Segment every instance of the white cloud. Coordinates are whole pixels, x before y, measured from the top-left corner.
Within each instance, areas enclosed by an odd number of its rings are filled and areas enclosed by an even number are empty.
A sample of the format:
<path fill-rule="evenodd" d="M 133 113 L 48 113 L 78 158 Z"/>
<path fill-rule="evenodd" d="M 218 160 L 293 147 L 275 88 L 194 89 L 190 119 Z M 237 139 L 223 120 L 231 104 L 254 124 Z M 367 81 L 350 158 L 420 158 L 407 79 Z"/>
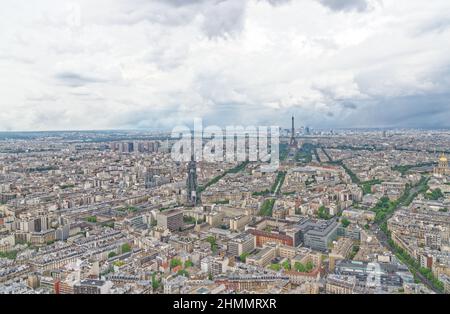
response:
<path fill-rule="evenodd" d="M 423 106 L 438 108 L 441 115 L 449 117 L 443 94 L 448 93 L 449 83 L 450 16 L 443 14 L 450 11 L 450 3 L 445 0 L 350 1 L 346 3 L 321 0 L 276 1 L 272 0 L 188 0 L 129 0 L 108 0 L 88 1 L 44 0 L 33 2 L 22 0 L 4 0 L 0 12 L 0 130 L 132 128 L 137 127 L 171 127 L 174 123 L 189 122 L 196 116 L 203 116 L 211 123 L 288 123 L 285 116 L 296 112 L 304 123 L 317 126 L 382 125 L 396 123 L 384 121 L 387 117 L 365 114 L 376 106 L 399 115 L 405 107 L 403 99 L 411 99 L 410 111 L 421 112 L 421 116 L 408 120 L 410 125 L 420 125 L 425 116 Z M 430 108 L 434 118 L 437 110 Z"/>

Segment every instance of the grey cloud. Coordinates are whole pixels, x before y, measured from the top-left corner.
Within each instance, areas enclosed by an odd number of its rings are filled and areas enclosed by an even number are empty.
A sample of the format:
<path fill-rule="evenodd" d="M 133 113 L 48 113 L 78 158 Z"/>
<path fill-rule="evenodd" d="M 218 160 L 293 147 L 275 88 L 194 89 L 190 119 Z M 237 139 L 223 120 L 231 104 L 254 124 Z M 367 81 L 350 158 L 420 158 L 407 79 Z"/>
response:
<path fill-rule="evenodd" d="M 84 85 L 92 83 L 104 82 L 106 81 L 100 79 L 86 76 L 77 73 L 71 72 L 60 72 L 55 75 L 55 78 L 63 84 L 72 87 L 77 87 L 84 86 Z"/>
<path fill-rule="evenodd" d="M 386 99 L 375 99 L 362 105 L 343 121 L 335 123 L 340 126 L 351 125 L 362 127 L 378 126 L 383 127 L 420 127 L 429 128 L 444 127 L 442 128 L 450 127 L 450 111 L 449 100 L 450 94 L 445 94 L 405 96 Z"/>
<path fill-rule="evenodd" d="M 26 98 L 28 101 L 37 102 L 54 102 L 58 100 L 58 97 L 55 95 L 41 94 L 43 95 L 37 95 L 26 96 Z"/>
<path fill-rule="evenodd" d="M 354 11 L 363 12 L 369 9 L 369 5 L 367 1 L 368 0 L 318 0 L 321 4 L 325 6 L 334 11 Z"/>
<path fill-rule="evenodd" d="M 111 117 L 112 122 L 120 128 L 133 129 L 169 129 L 177 125 L 192 122 L 194 117 L 186 115 L 184 111 L 180 110 L 180 106 L 174 105 L 167 106 L 163 109 L 156 109 L 149 103 L 148 108 L 128 111 L 119 116 L 115 116 Z"/>
<path fill-rule="evenodd" d="M 28 64 L 32 64 L 36 63 L 31 59 L 26 57 L 15 56 L 11 55 L 0 55 L 0 61 L 4 61 L 6 62 L 11 61 L 25 64 L 30 65 Z"/>
<path fill-rule="evenodd" d="M 417 28 L 416 28 L 414 36 L 415 35 L 421 35 L 432 32 L 441 33 L 447 31 L 450 27 L 450 16 L 440 18 L 436 18 L 430 21 L 428 21 L 422 25 Z"/>
<path fill-rule="evenodd" d="M 204 13 L 205 19 L 203 26 L 203 30 L 207 36 L 211 38 L 230 35 L 240 32 L 244 26 L 246 3 L 240 0 L 230 0 L 219 2 L 212 6 L 208 6 Z"/>
<path fill-rule="evenodd" d="M 109 23 L 115 25 L 134 25 L 145 22 L 160 24 L 166 26 L 172 26 L 176 27 L 180 26 L 184 26 L 192 22 L 195 17 L 203 11 L 203 8 L 207 1 L 203 0 L 189 0 L 185 1 L 181 0 L 157 0 L 153 1 L 141 0 L 131 0 L 123 3 L 119 8 L 119 12 L 108 18 Z M 215 2 L 211 0 L 210 4 L 214 4 Z"/>
<path fill-rule="evenodd" d="M 206 2 L 208 0 L 157 0 L 160 2 L 169 4 L 176 7 L 181 6 L 191 5 L 195 4 L 202 3 Z"/>
<path fill-rule="evenodd" d="M 204 20 L 202 30 L 208 38 L 227 37 L 237 34 L 243 29 L 245 22 L 245 15 L 248 1 L 244 0 L 157 0 L 153 4 L 140 0 L 133 0 L 141 5 L 139 10 L 128 10 L 124 9 L 120 18 L 114 18 L 111 22 L 121 24 L 136 24 L 145 21 L 162 24 L 166 26 L 184 26 L 194 20 L 197 16 L 202 15 Z M 291 0 L 257 0 L 260 2 L 266 2 L 273 6 L 279 6 L 291 2 Z"/>
<path fill-rule="evenodd" d="M 281 5 L 286 4 L 292 1 L 293 0 L 258 0 L 262 2 L 267 2 L 272 5 L 275 6 L 277 6 Z"/>
<path fill-rule="evenodd" d="M 247 1 L 243 0 L 217 0 L 214 5 L 208 5 L 204 13 L 205 17 L 203 28 L 206 35 L 211 38 L 218 37 L 226 37 L 238 33 L 243 29 L 245 22 L 245 17 L 247 5 Z M 258 0 L 261 2 L 266 2 L 273 6 L 279 6 L 291 2 L 291 0 Z M 189 2 L 195 2 L 193 0 Z M 199 2 L 204 2 L 200 0 Z"/>
<path fill-rule="evenodd" d="M 351 102 L 344 102 L 340 104 L 343 108 L 350 109 L 354 110 L 357 109 L 357 105 Z"/>
<path fill-rule="evenodd" d="M 175 6 L 183 6 L 196 4 L 208 2 L 213 3 L 217 3 L 233 1 L 231 0 L 157 0 L 157 1 L 170 4 L 170 5 Z M 260 2 L 266 2 L 274 6 L 282 5 L 290 2 L 293 0 L 257 0 Z M 244 3 L 248 1 L 246 0 L 241 0 L 240 2 Z"/>

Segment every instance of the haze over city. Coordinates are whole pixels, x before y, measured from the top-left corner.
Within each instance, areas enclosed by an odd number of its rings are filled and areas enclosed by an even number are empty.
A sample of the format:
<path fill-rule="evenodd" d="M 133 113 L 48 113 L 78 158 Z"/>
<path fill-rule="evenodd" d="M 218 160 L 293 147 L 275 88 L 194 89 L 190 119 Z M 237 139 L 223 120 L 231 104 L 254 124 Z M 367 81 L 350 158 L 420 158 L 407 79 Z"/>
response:
<path fill-rule="evenodd" d="M 0 131 L 35 130 L 150 129 L 169 129 L 178 124 L 191 123 L 194 117 L 201 117 L 208 124 L 278 125 L 289 128 L 287 116 L 294 114 L 299 124 L 317 127 L 448 127 L 450 114 L 449 96 L 450 2 L 445 0 L 422 1 L 418 0 L 354 0 L 348 1 L 326 0 L 237 0 L 215 1 L 193 0 L 68 1 L 44 0 L 38 2 L 2 0 L 0 15 Z"/>

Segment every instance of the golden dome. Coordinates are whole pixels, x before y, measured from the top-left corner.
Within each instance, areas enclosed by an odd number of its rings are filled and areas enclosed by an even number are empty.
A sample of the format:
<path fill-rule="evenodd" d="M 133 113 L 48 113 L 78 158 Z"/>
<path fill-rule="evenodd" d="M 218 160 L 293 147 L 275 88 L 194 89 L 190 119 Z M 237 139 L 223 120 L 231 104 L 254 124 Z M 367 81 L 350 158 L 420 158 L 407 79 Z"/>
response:
<path fill-rule="evenodd" d="M 445 155 L 441 155 L 441 157 L 439 159 L 440 162 L 448 162 L 448 160 Z"/>

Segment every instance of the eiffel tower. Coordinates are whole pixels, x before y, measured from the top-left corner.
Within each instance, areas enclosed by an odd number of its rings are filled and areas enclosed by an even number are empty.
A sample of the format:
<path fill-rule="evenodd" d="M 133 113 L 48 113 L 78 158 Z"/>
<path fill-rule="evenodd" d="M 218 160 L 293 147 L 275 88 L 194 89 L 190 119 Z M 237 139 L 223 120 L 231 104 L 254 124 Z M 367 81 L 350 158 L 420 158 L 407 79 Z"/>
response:
<path fill-rule="evenodd" d="M 297 142 L 295 138 L 295 131 L 294 116 L 292 116 L 292 126 L 291 131 L 290 146 L 293 147 L 297 147 Z"/>

